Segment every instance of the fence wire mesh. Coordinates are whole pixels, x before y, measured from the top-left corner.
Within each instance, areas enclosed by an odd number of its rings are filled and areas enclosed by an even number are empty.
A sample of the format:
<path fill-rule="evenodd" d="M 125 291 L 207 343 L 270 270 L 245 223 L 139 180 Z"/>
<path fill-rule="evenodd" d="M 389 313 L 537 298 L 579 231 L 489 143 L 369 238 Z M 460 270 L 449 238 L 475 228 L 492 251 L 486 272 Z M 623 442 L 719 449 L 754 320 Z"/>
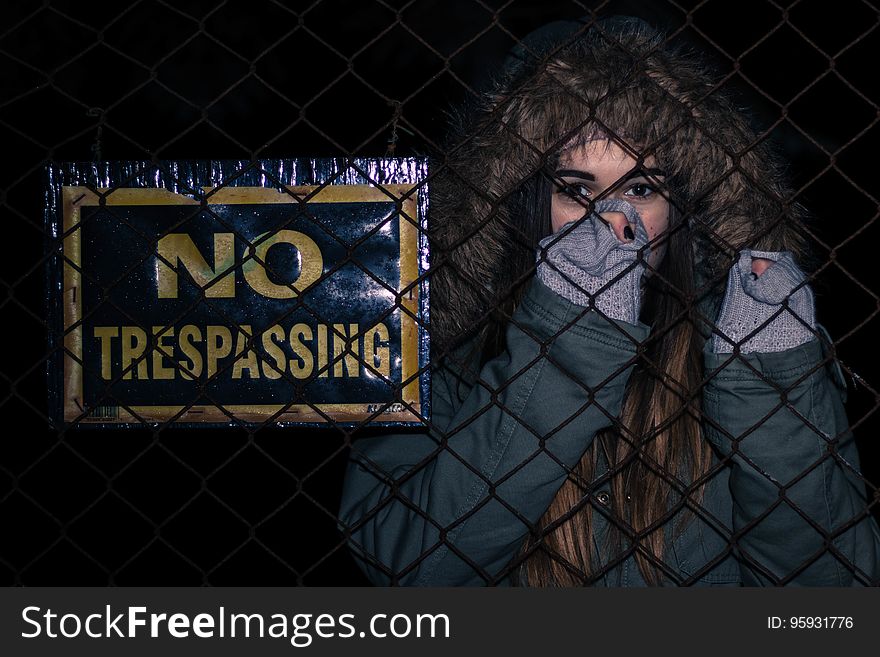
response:
<path fill-rule="evenodd" d="M 0 36 L 0 134 L 6 147 L 0 168 L 0 209 L 10 245 L 0 271 L 6 294 L 0 305 L 8 344 L 0 371 L 5 428 L 0 459 L 0 576 L 6 584 L 211 584 L 321 585 L 367 583 L 357 562 L 371 566 L 378 582 L 412 583 L 442 562 L 432 583 L 445 583 L 444 567 L 471 584 L 524 579 L 529 562 L 578 583 L 595 584 L 637 561 L 668 584 L 708 583 L 724 560 L 734 558 L 761 583 L 786 584 L 829 564 L 866 584 L 879 577 L 840 545 L 870 516 L 880 516 L 877 369 L 870 359 L 878 325 L 877 277 L 871 256 L 877 232 L 878 188 L 871 171 L 878 134 L 877 78 L 870 67 L 879 45 L 880 8 L 861 0 L 831 12 L 823 1 L 755 2 L 741 8 L 722 2 L 559 2 L 475 0 L 343 1 L 232 0 L 99 2 L 48 1 L 11 3 Z M 384 494 L 352 516 L 339 518 L 344 476 L 352 446 L 383 439 L 383 429 L 329 423 L 322 430 L 243 422 L 217 404 L 232 425 L 222 430 L 188 431 L 168 422 L 108 433 L 52 422 L 47 411 L 46 370 L 63 338 L 46 316 L 46 267 L 61 245 L 42 223 L 45 170 L 51 163 L 90 160 L 146 161 L 235 158 L 244 164 L 230 179 L 268 158 L 431 156 L 427 186 L 444 180 L 485 198 L 489 214 L 456 232 L 434 233 L 429 215 L 432 267 L 425 277 L 478 295 L 488 286 L 454 256 L 501 229 L 516 257 L 530 261 L 525 274 L 494 294 L 479 320 L 507 326 L 535 352 L 498 379 L 478 372 L 467 382 L 487 400 L 446 425 L 425 417 L 426 428 L 394 440 L 431 438 L 420 459 L 401 470 L 364 451 Z M 716 329 L 716 317 L 702 309 L 724 278 L 708 281 L 681 303 L 692 310 L 657 322 L 647 340 L 607 322 L 631 354 L 596 380 L 559 355 L 555 346 L 580 333 L 587 308 L 545 335 L 513 313 L 526 283 L 534 277 L 535 235 L 499 210 L 535 178 L 534 171 L 498 193 L 461 173 L 457 156 L 483 133 L 448 140 L 450 110 L 483 98 L 513 52 L 541 55 L 525 35 L 554 20 L 592 21 L 613 14 L 641 16 L 693 50 L 718 72 L 714 84 L 747 109 L 757 137 L 733 162 L 772 141 L 781 151 L 791 183 L 772 226 L 794 221 L 786 209 L 803 204 L 814 218 L 797 232 L 811 255 L 808 283 L 816 291 L 818 318 L 829 334 L 821 360 L 791 376 L 769 377 L 736 351 L 705 372 L 695 391 L 657 364 L 667 336 L 684 322 Z M 695 423 L 722 448 L 698 476 L 669 470 L 648 447 L 667 427 L 629 433 L 607 395 L 633 365 L 650 372 L 678 403 L 668 426 Z M 798 385 L 839 372 L 847 387 L 846 415 L 860 452 L 860 469 L 837 451 L 849 431 L 826 432 L 823 418 L 798 404 Z M 632 448 L 604 473 L 582 471 L 556 449 L 552 439 L 578 427 L 586 415 Z M 524 457 L 491 473 L 470 457 L 471 443 L 455 439 L 493 412 L 532 442 Z M 779 482 L 750 451 L 750 440 L 796 431 L 815 437 L 820 448 L 793 478 Z M 562 513 L 538 519 L 521 507 L 511 490 L 547 461 L 564 474 L 575 495 Z M 732 470 L 772 502 L 734 529 L 696 492 Z M 573 410 L 531 415 L 508 394 L 541 367 L 552 369 L 560 385 L 581 395 Z M 595 526 L 617 527 L 622 544 L 598 551 L 587 573 L 552 536 L 584 512 Z M 635 459 L 645 480 L 659 481 L 671 509 L 641 528 L 624 509 L 625 488 L 618 477 Z M 798 552 L 784 541 L 755 552 L 747 538 L 781 513 L 813 531 L 811 547 L 789 569 L 780 571 L 774 555 Z M 659 527 L 671 535 L 683 509 L 724 548 L 694 562 L 673 556 L 680 541 L 660 553 L 650 547 Z M 483 492 L 472 501 L 416 499 L 411 485 L 443 459 L 463 482 L 477 481 Z M 845 477 L 864 499 L 825 522 L 802 509 L 818 478 Z M 753 374 L 761 381 L 765 397 L 750 419 L 723 421 L 723 381 Z M 460 544 L 463 527 L 491 527 L 492 518 L 514 528 L 515 545 L 500 565 L 479 551 L 491 530 Z M 436 339 L 431 357 L 436 381 L 468 379 L 453 343 Z M 546 165 L 562 148 L 542 149 L 518 133 L 522 147 Z M 636 266 L 636 262 L 586 297 L 597 299 Z M 547 189 L 571 184 L 554 172 L 542 174 Z M 484 130 L 514 130 L 500 112 Z M 382 522 L 396 513 L 411 517 L 411 526 Z M 686 216 L 691 206 L 670 192 L 670 202 Z M 748 180 L 773 197 L 768 180 Z M 633 146 L 605 125 L 620 146 Z"/>

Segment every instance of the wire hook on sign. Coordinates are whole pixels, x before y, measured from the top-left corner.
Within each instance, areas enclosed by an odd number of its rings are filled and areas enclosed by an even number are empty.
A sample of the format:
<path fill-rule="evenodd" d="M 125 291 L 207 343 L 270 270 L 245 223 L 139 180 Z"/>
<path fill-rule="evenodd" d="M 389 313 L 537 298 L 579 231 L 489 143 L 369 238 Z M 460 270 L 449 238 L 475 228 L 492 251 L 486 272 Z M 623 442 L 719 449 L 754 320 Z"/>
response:
<path fill-rule="evenodd" d="M 96 128 L 95 139 L 91 147 L 91 149 L 93 156 L 93 161 L 98 161 L 102 160 L 102 135 L 105 111 L 99 107 L 93 107 L 88 109 L 86 113 L 88 117 L 98 118 L 98 122 Z"/>
<path fill-rule="evenodd" d="M 387 104 L 393 108 L 393 115 L 391 123 L 391 133 L 387 141 L 386 153 L 386 157 L 393 157 L 395 153 L 396 148 L 399 137 L 398 130 L 414 137 L 414 133 L 399 123 L 402 117 L 402 102 L 395 100 L 389 100 Z"/>

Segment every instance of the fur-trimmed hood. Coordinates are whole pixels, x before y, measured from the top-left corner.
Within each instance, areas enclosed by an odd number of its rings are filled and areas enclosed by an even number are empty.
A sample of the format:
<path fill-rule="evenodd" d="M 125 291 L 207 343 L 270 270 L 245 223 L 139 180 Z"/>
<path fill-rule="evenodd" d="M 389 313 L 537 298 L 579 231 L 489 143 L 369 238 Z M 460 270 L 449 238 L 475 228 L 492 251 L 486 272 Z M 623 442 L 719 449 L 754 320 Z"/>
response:
<path fill-rule="evenodd" d="M 716 288 L 739 250 L 748 246 L 767 251 L 789 250 L 803 260 L 802 210 L 792 202 L 778 162 L 768 144 L 758 136 L 703 60 L 668 43 L 665 37 L 640 20 L 615 18 L 592 24 L 558 23 L 528 39 L 513 53 L 504 72 L 474 107 L 461 113 L 435 178 L 429 222 L 432 245 L 432 339 L 442 350 L 458 342 L 494 312 L 510 312 L 524 281 L 531 277 L 534 248 L 540 235 L 523 234 L 517 215 L 528 205 L 529 181 L 552 166 L 561 152 L 579 140 L 602 131 L 638 158 L 653 155 L 665 174 L 668 198 L 692 230 L 698 284 L 704 291 Z"/>

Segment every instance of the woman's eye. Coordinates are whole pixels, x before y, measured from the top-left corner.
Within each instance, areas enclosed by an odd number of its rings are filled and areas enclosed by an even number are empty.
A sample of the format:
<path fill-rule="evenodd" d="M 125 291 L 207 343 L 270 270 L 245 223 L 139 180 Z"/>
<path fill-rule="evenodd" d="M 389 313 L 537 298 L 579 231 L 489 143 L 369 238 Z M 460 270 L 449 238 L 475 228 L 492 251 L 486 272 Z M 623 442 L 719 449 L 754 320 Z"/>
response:
<path fill-rule="evenodd" d="M 651 185 L 644 183 L 636 183 L 630 187 L 626 194 L 632 196 L 639 198 L 646 198 L 655 193 L 655 189 Z"/>
<path fill-rule="evenodd" d="M 560 192 L 574 200 L 588 199 L 591 195 L 591 190 L 586 185 L 578 183 L 566 183 L 565 186 L 560 189 Z"/>

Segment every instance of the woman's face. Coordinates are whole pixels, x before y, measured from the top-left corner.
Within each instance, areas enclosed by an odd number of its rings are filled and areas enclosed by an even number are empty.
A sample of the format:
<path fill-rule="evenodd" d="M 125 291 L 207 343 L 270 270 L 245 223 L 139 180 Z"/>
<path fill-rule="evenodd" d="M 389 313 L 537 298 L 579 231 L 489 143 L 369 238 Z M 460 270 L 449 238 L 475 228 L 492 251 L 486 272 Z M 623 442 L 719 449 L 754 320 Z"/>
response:
<path fill-rule="evenodd" d="M 654 240 L 669 227 L 669 202 L 659 190 L 666 176 L 658 169 L 652 156 L 645 158 L 643 169 L 638 167 L 636 160 L 615 143 L 606 139 L 588 141 L 584 146 L 569 150 L 561 157 L 555 177 L 556 183 L 551 200 L 551 225 L 554 233 L 568 223 L 584 216 L 588 210 L 588 200 L 594 200 L 598 197 L 624 199 L 637 209 L 644 223 L 651 245 L 649 264 L 656 268 L 665 253 L 665 240 Z M 600 215 L 612 228 L 619 239 L 624 242 L 632 239 L 625 216 L 618 212 L 607 212 Z M 602 193 L 611 188 L 607 195 Z"/>

